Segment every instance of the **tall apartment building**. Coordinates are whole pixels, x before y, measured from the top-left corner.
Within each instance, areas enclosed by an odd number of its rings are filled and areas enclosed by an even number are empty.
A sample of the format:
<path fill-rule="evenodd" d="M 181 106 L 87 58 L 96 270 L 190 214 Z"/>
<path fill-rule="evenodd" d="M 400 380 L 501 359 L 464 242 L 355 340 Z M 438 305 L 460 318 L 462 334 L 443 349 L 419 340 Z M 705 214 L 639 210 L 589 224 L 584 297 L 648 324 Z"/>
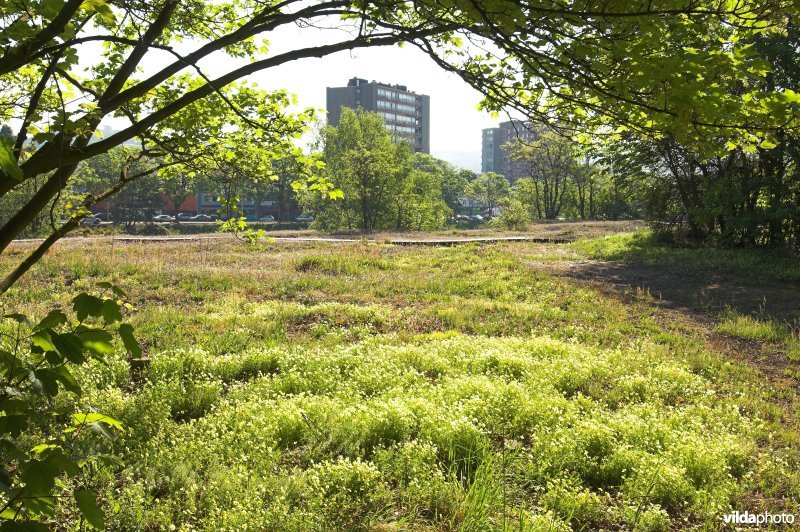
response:
<path fill-rule="evenodd" d="M 353 77 L 345 87 L 328 87 L 326 97 L 329 124 L 335 126 L 339 124 L 342 107 L 356 109 L 360 107 L 367 111 L 374 112 L 382 116 L 388 129 L 397 141 L 408 140 L 417 152 L 430 153 L 430 97 L 410 91 L 403 85 L 392 85 Z"/>
<path fill-rule="evenodd" d="M 482 130 L 482 161 L 481 168 L 482 172 L 493 172 L 503 175 L 513 186 L 519 178 L 528 177 L 524 164 L 514 161 L 509 157 L 504 145 L 517 139 L 527 142 L 532 142 L 538 139 L 539 131 L 531 124 L 516 119 L 500 123 L 496 128 L 487 128 Z"/>

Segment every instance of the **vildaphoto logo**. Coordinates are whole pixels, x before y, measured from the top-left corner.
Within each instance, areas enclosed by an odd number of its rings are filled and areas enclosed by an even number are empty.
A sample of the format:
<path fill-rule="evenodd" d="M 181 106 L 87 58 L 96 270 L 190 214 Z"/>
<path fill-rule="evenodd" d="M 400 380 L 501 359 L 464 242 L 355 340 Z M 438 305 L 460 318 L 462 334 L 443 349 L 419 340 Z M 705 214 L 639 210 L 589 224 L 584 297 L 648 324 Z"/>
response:
<path fill-rule="evenodd" d="M 795 517 L 793 514 L 779 513 L 773 514 L 769 512 L 755 513 L 735 511 L 723 516 L 724 522 L 728 524 L 768 525 L 773 524 L 793 524 L 795 521 Z"/>

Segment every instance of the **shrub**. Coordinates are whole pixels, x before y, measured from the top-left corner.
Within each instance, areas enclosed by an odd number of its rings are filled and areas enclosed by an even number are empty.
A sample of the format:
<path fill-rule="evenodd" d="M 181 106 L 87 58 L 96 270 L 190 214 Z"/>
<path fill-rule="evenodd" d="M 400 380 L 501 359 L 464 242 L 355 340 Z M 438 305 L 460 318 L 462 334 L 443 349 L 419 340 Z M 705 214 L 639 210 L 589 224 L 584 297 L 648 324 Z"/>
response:
<path fill-rule="evenodd" d="M 132 235 L 143 236 L 166 236 L 172 234 L 171 230 L 163 225 L 151 223 L 145 223 L 143 224 L 138 224 L 125 228 L 125 232 Z"/>
<path fill-rule="evenodd" d="M 503 229 L 516 230 L 525 230 L 529 225 L 531 221 L 530 213 L 523 203 L 518 200 L 509 200 L 503 204 L 502 212 L 500 216 L 492 220 L 492 226 Z"/>

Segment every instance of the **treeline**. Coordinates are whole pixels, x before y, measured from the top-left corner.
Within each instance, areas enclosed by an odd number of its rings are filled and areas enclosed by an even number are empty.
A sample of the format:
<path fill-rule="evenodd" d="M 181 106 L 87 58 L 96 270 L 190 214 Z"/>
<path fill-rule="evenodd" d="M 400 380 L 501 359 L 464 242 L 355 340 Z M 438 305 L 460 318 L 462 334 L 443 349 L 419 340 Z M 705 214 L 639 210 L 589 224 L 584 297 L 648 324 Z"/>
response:
<path fill-rule="evenodd" d="M 339 125 L 323 128 L 318 147 L 324 166 L 320 172 L 342 193 L 336 197 L 309 192 L 300 194 L 301 206 L 315 216 L 314 227 L 324 231 L 431 230 L 443 228 L 458 214 L 478 214 L 497 219 L 493 223 L 502 227 L 520 229 L 535 220 L 574 219 L 627 219 L 641 217 L 644 203 L 640 189 L 609 170 L 608 166 L 592 160 L 580 145 L 562 136 L 543 131 L 536 142 L 526 143 L 519 141 L 505 147 L 511 157 L 525 166 L 528 176 L 512 186 L 504 176 L 491 172 L 479 175 L 469 170 L 460 170 L 448 163 L 425 154 L 413 153 L 407 143 L 394 143 L 380 116 L 361 110 L 343 108 Z"/>
<path fill-rule="evenodd" d="M 268 167 L 243 157 L 226 160 L 209 151 L 176 166 L 169 158 L 155 156 L 141 157 L 138 147 L 123 145 L 82 162 L 76 170 L 70 183 L 47 209 L 36 215 L 22 236 L 31 237 L 50 234 L 54 227 L 76 214 L 77 207 L 87 196 L 109 188 L 118 183 L 124 173 L 128 180 L 125 187 L 105 201 L 93 207 L 94 211 L 110 212 L 115 223 L 129 227 L 141 222 L 150 222 L 156 213 L 177 214 L 186 200 L 192 196 L 201 194 L 220 201 L 213 207 L 215 213 L 227 218 L 245 215 L 242 206 L 246 200 L 251 217 L 257 218 L 267 213 L 261 202 L 271 200 L 273 206 L 269 210 L 278 221 L 292 220 L 298 213 L 299 208 L 293 184 L 299 179 L 298 162 L 290 157 L 274 160 L 265 155 L 269 162 Z M 8 220 L 19 205 L 29 201 L 37 191 L 38 183 L 34 179 L 21 185 L 0 199 L 0 220 Z M 5 125 L 0 132 L 0 136 L 10 138 L 11 130 Z M 259 148 L 255 147 L 242 153 L 258 154 Z"/>
<path fill-rule="evenodd" d="M 339 127 L 326 127 L 321 134 L 320 156 L 325 165 L 321 172 L 343 194 L 338 198 L 306 193 L 300 195 L 301 206 L 316 216 L 315 227 L 325 231 L 428 230 L 443 228 L 455 215 L 479 213 L 495 219 L 491 223 L 502 228 L 521 229 L 538 220 L 643 219 L 651 221 L 658 232 L 674 241 L 702 243 L 725 246 L 767 246 L 797 249 L 800 244 L 800 137 L 788 130 L 778 131 L 773 140 L 750 146 L 715 147 L 710 139 L 706 152 L 681 144 L 668 134 L 651 137 L 621 133 L 582 143 L 538 125 L 534 141 L 517 140 L 503 147 L 508 157 L 525 173 L 512 186 L 504 176 L 490 172 L 478 176 L 424 154 L 413 154 L 406 144 L 394 144 L 379 115 L 344 109 Z"/>

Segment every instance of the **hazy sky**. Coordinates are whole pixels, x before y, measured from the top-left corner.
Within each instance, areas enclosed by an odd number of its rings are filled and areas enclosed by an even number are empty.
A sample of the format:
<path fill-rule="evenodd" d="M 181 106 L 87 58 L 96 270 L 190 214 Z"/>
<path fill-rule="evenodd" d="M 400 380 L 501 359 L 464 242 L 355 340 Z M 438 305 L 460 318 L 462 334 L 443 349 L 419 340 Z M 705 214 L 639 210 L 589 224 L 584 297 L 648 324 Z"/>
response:
<path fill-rule="evenodd" d="M 442 71 L 423 53 L 414 47 L 407 45 L 403 47 L 380 47 L 342 52 L 322 58 L 303 59 L 257 73 L 247 78 L 266 90 L 283 89 L 297 95 L 299 108 L 313 107 L 324 110 L 326 105 L 326 87 L 344 86 L 350 78 L 357 77 L 392 84 L 403 84 L 416 93 L 429 95 L 431 100 L 431 154 L 461 167 L 480 171 L 481 129 L 493 126 L 506 118 L 493 119 L 488 113 L 477 111 L 480 94 L 455 76 Z M 314 46 L 346 38 L 345 33 L 336 29 L 302 28 L 289 26 L 268 34 L 270 55 L 281 53 L 299 46 Z M 200 66 L 210 77 L 218 77 L 245 62 L 217 54 L 203 61 Z M 163 52 L 154 51 L 149 54 L 143 67 L 145 74 L 173 61 L 173 57 Z M 198 43 L 185 42 L 177 48 L 184 53 L 194 48 Z M 113 119 L 104 123 L 121 128 L 121 119 Z M 332 19 L 331 26 L 341 25 L 341 21 Z M 90 54 L 89 58 L 96 59 L 96 54 Z"/>
<path fill-rule="evenodd" d="M 403 84 L 415 92 L 429 95 L 431 100 L 431 154 L 457 165 L 480 171 L 481 129 L 493 126 L 502 119 L 494 120 L 488 113 L 477 111 L 480 94 L 455 76 L 447 73 L 436 66 L 431 59 L 416 48 L 407 45 L 403 47 L 382 47 L 343 52 L 320 59 L 307 59 L 284 65 L 251 76 L 262 88 L 271 89 L 283 88 L 297 95 L 299 106 L 325 109 L 326 102 L 326 87 L 344 86 L 351 77 L 358 77 L 393 84 Z M 273 39 L 274 46 L 280 44 Z"/>

